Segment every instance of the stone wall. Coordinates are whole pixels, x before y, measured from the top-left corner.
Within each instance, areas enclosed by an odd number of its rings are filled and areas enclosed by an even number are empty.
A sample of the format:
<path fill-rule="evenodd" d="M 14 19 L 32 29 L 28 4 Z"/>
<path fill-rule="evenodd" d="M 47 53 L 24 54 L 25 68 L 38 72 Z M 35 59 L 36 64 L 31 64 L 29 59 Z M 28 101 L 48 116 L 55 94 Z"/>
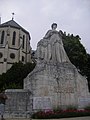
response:
<path fill-rule="evenodd" d="M 30 91 L 21 89 L 9 89 L 5 91 L 6 94 L 8 98 L 6 101 L 5 108 L 5 113 L 4 117 L 7 118 L 20 118 L 18 117 L 23 118 L 29 118 L 31 113 L 32 105 L 32 101 L 30 95 L 31 97 L 31 95 Z"/>

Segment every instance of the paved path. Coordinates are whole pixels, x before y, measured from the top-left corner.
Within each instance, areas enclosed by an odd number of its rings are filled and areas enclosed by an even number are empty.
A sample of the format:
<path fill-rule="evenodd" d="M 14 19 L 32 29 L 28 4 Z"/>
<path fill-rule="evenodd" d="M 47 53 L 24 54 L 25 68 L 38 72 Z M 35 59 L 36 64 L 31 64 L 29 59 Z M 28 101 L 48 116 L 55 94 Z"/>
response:
<path fill-rule="evenodd" d="M 77 117 L 75 118 L 68 118 L 56 119 L 51 119 L 54 120 L 90 120 L 90 117 Z M 48 120 L 49 120 L 49 119 L 48 118 Z"/>
<path fill-rule="evenodd" d="M 75 118 L 68 118 L 56 119 L 51 119 L 52 120 L 90 120 L 90 117 L 77 117 Z M 45 119 L 41 119 L 39 120 L 45 120 Z M 49 120 L 51 120 L 49 119 L 47 119 L 46 120 Z M 32 119 L 35 120 L 36 120 L 36 119 Z M 37 120 L 38 120 L 38 119 L 37 119 Z"/>
<path fill-rule="evenodd" d="M 74 118 L 68 118 L 56 119 L 18 119 L 20 118 L 14 119 L 4 119 L 7 120 L 90 120 L 90 117 L 78 117 Z"/>

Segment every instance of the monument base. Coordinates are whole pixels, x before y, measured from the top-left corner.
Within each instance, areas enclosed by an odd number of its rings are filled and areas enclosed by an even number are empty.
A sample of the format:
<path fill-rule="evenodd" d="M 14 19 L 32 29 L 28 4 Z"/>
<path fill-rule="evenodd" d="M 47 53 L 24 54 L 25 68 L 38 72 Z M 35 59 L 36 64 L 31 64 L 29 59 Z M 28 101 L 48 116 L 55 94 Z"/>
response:
<path fill-rule="evenodd" d="M 84 77 L 79 74 L 75 66 L 74 66 L 70 63 L 65 63 L 59 64 L 61 63 L 54 63 L 56 64 L 42 62 L 43 63 L 38 63 L 35 68 L 27 77 L 24 81 L 24 89 L 9 89 L 5 91 L 5 95 L 6 94 L 8 99 L 6 101 L 5 107 L 5 111 L 4 118 L 30 118 L 31 114 L 34 112 L 36 112 L 42 110 L 51 110 L 59 108 L 66 109 L 67 107 L 72 105 L 73 106 L 77 107 L 78 109 L 82 109 L 86 106 L 90 105 L 90 95 L 88 91 L 88 86 L 87 81 Z"/>
<path fill-rule="evenodd" d="M 5 105 L 4 119 L 5 118 L 30 118 L 30 117 L 32 113 L 32 104 L 31 100 L 32 102 L 31 95 L 31 94 L 29 90 L 19 89 L 7 89 L 5 92 L 6 96 L 7 94 L 7 99 Z"/>
<path fill-rule="evenodd" d="M 88 87 L 87 80 L 81 75 L 80 75 L 75 66 L 70 63 L 71 62 L 55 63 L 49 62 L 49 63 L 42 61 L 44 62 L 39 61 L 41 62 L 38 62 L 35 68 L 27 77 L 24 81 L 24 89 L 28 89 L 31 91 L 33 100 L 33 110 L 41 110 L 59 108 L 57 107 L 63 108 L 65 109 L 66 107 L 71 105 L 74 106 L 81 108 L 83 108 L 87 105 L 90 104 L 90 100 L 87 101 L 87 104 L 82 105 L 82 103 L 81 99 L 85 100 L 87 97 L 89 100 L 90 96 L 90 95 L 88 91 Z"/>

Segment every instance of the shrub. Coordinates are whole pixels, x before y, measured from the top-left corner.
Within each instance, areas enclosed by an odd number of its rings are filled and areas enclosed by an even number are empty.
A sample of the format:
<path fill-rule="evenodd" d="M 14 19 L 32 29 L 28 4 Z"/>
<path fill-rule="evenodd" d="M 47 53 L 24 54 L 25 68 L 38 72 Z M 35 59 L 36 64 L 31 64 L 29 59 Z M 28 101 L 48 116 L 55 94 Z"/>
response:
<path fill-rule="evenodd" d="M 89 105 L 84 108 L 86 110 L 90 110 L 90 105 Z"/>
<path fill-rule="evenodd" d="M 52 110 L 48 111 L 41 111 L 34 113 L 31 117 L 35 119 L 52 119 L 56 118 L 54 119 L 60 118 L 64 118 L 77 117 L 90 116 L 90 110 L 72 110 L 68 109 L 70 110 L 64 110 L 60 111 L 62 110 L 58 111 L 60 110 L 56 111 L 50 111 Z"/>
<path fill-rule="evenodd" d="M 68 105 L 70 106 L 67 106 L 66 110 L 77 110 L 77 107 L 72 105 Z"/>
<path fill-rule="evenodd" d="M 60 107 L 58 107 L 53 109 L 54 112 L 58 112 L 59 110 L 59 112 L 64 110 Z"/>

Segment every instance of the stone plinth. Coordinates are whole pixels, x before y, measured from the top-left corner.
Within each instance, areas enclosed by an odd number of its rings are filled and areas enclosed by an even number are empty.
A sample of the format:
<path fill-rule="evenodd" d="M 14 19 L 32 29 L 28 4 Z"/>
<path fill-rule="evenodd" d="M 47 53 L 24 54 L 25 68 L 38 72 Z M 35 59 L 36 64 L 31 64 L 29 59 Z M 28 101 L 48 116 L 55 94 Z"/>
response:
<path fill-rule="evenodd" d="M 89 97 L 89 95 L 87 81 L 84 77 L 79 74 L 75 66 L 68 62 L 58 63 L 54 64 L 51 62 L 47 63 L 41 62 L 37 64 L 33 72 L 29 74 L 25 80 L 24 81 L 24 89 L 29 89 L 31 92 L 33 96 L 33 106 L 36 106 L 32 108 L 35 109 L 51 109 L 59 107 L 65 108 L 70 105 L 76 106 L 80 107 L 78 108 L 84 107 L 90 103 L 90 100 L 88 100 L 87 104 L 86 104 L 82 106 L 81 100 L 82 98 L 84 99 Z M 48 97 L 48 102 L 47 100 Z"/>
<path fill-rule="evenodd" d="M 31 95 L 30 91 L 21 89 L 7 89 L 5 92 L 7 96 L 8 99 L 6 101 L 5 108 L 5 112 L 4 117 L 9 118 L 17 118 L 21 117 L 22 118 L 26 118 L 30 117 L 31 112 L 32 108 Z"/>

